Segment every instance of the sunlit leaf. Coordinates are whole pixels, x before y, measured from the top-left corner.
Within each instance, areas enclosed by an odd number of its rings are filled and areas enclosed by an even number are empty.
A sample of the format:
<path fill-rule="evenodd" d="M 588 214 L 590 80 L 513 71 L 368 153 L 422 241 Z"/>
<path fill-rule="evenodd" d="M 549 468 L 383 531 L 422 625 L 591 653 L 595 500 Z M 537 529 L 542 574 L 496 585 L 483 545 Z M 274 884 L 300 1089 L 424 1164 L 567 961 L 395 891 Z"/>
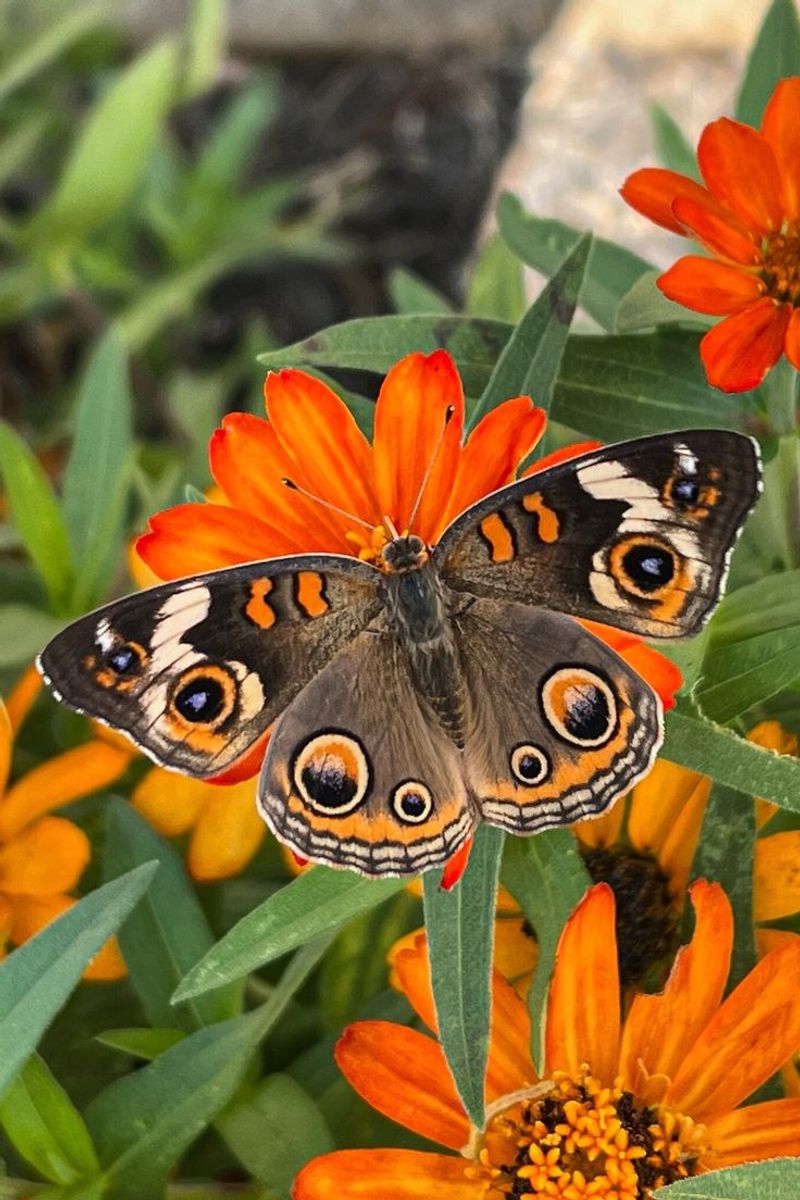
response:
<path fill-rule="evenodd" d="M 42 1058 L 34 1054 L 28 1060 L 6 1090 L 0 1102 L 0 1122 L 7 1137 L 18 1153 L 46 1179 L 59 1184 L 66 1185 L 99 1172 L 99 1164 L 92 1141 L 83 1120 L 64 1089 L 55 1078 Z"/>

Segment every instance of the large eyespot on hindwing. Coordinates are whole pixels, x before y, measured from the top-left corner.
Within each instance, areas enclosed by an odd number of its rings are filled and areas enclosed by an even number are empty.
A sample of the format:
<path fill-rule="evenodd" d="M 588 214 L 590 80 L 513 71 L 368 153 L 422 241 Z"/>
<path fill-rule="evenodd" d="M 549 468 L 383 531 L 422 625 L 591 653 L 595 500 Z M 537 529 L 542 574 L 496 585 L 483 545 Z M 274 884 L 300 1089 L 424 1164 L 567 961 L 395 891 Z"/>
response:
<path fill-rule="evenodd" d="M 551 772 L 551 762 L 545 751 L 538 746 L 528 743 L 522 743 L 513 748 L 509 757 L 509 762 L 512 775 L 515 781 L 527 787 L 532 787 L 540 785 L 547 779 Z"/>
<path fill-rule="evenodd" d="M 595 671 L 580 665 L 557 667 L 542 683 L 540 694 L 541 706 L 547 723 L 561 739 L 575 746 L 590 749 L 601 747 L 613 737 L 618 725 L 618 709 L 616 695 L 608 680 Z"/>
<path fill-rule="evenodd" d="M 415 825 L 423 823 L 429 819 L 434 807 L 433 797 L 429 788 L 418 780 L 406 780 L 394 788 L 391 795 L 391 803 L 394 813 L 402 823 Z"/>
<path fill-rule="evenodd" d="M 233 713 L 236 706 L 239 687 L 236 677 L 224 664 L 211 662 L 203 662 L 192 666 L 180 674 L 170 687 L 167 703 L 167 714 L 172 722 L 187 730 L 217 731 Z"/>
<path fill-rule="evenodd" d="M 296 789 L 303 800 L 312 810 L 324 816 L 334 817 L 348 815 L 361 805 L 367 796 L 372 782 L 372 770 L 364 748 L 353 735 L 336 730 L 330 730 L 316 734 L 299 747 L 294 756 L 292 775 Z"/>

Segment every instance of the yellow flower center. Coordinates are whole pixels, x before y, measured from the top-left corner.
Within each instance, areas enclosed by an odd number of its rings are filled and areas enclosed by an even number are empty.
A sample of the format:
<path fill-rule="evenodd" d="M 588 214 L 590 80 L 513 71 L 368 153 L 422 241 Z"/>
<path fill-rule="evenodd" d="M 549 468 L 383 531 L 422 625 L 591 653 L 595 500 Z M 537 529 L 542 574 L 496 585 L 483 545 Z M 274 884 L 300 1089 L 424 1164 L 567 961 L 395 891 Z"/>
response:
<path fill-rule="evenodd" d="M 696 1173 L 696 1165 L 703 1150 L 704 1129 L 685 1116 L 662 1106 L 638 1106 L 631 1092 L 624 1090 L 619 1079 L 610 1087 L 603 1086 L 584 1065 L 576 1078 L 555 1072 L 547 1095 L 541 1096 L 542 1087 L 531 1089 L 532 1100 L 509 1097 L 513 1105 L 491 1118 L 465 1171 L 466 1176 L 485 1183 L 485 1200 L 534 1200 L 538 1197 L 557 1197 L 563 1200 L 649 1200 L 657 1188 Z"/>
<path fill-rule="evenodd" d="M 389 540 L 387 532 L 383 524 L 375 527 L 370 531 L 363 528 L 348 531 L 345 535 L 346 539 L 354 546 L 354 551 L 359 559 L 377 567 L 382 568 L 384 564 L 382 550 Z"/>
<path fill-rule="evenodd" d="M 762 248 L 763 264 L 759 274 L 766 287 L 767 293 L 780 302 L 787 302 L 800 307 L 800 235 L 793 232 L 782 232 L 763 241 Z"/>

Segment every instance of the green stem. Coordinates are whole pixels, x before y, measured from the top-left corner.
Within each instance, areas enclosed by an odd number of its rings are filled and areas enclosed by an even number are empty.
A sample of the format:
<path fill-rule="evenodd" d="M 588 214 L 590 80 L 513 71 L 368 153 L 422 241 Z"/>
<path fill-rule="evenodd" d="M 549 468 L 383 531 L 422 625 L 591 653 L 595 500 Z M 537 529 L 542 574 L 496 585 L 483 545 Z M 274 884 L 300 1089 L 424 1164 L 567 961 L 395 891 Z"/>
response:
<path fill-rule="evenodd" d="M 773 434 L 779 436 L 789 434 L 795 431 L 797 424 L 797 392 L 798 372 L 785 358 L 772 370 L 767 387 L 767 399 L 769 419 Z"/>

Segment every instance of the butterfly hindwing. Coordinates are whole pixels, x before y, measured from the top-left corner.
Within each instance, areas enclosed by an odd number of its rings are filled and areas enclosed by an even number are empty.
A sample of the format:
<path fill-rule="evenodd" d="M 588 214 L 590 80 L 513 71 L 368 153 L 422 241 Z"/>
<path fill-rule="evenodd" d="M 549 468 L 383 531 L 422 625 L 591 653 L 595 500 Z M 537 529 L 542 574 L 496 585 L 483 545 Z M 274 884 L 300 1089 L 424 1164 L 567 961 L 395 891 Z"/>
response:
<path fill-rule="evenodd" d="M 201 778 L 221 774 L 253 745 L 303 686 L 372 619 L 379 606 L 379 573 L 367 565 L 344 556 L 306 555 L 237 566 L 166 584 L 128 596 L 78 620 L 53 639 L 40 656 L 40 669 L 57 696 L 67 704 L 124 732 L 159 763 Z"/>
<path fill-rule="evenodd" d="M 753 440 L 738 433 L 710 430 L 647 437 L 603 448 L 535 473 L 483 499 L 458 517 L 444 533 L 434 556 L 441 575 L 448 587 L 481 596 L 520 601 L 604 622 L 649 637 L 678 637 L 696 633 L 720 596 L 732 545 L 759 492 L 758 453 Z"/>
<path fill-rule="evenodd" d="M 470 692 L 472 721 L 464 752 L 464 776 L 478 803 L 483 820 L 518 834 L 530 834 L 599 814 L 649 770 L 663 738 L 660 701 L 653 691 L 616 653 L 570 617 L 517 604 L 478 599 L 455 621 L 458 643 Z"/>
<path fill-rule="evenodd" d="M 274 729 L 259 783 L 259 809 L 275 835 L 303 859 L 348 867 L 368 876 L 407 875 L 442 864 L 463 845 L 474 829 L 477 814 L 462 777 L 459 752 L 414 689 L 401 645 L 390 632 L 373 628 L 361 634 L 296 697 Z"/>

